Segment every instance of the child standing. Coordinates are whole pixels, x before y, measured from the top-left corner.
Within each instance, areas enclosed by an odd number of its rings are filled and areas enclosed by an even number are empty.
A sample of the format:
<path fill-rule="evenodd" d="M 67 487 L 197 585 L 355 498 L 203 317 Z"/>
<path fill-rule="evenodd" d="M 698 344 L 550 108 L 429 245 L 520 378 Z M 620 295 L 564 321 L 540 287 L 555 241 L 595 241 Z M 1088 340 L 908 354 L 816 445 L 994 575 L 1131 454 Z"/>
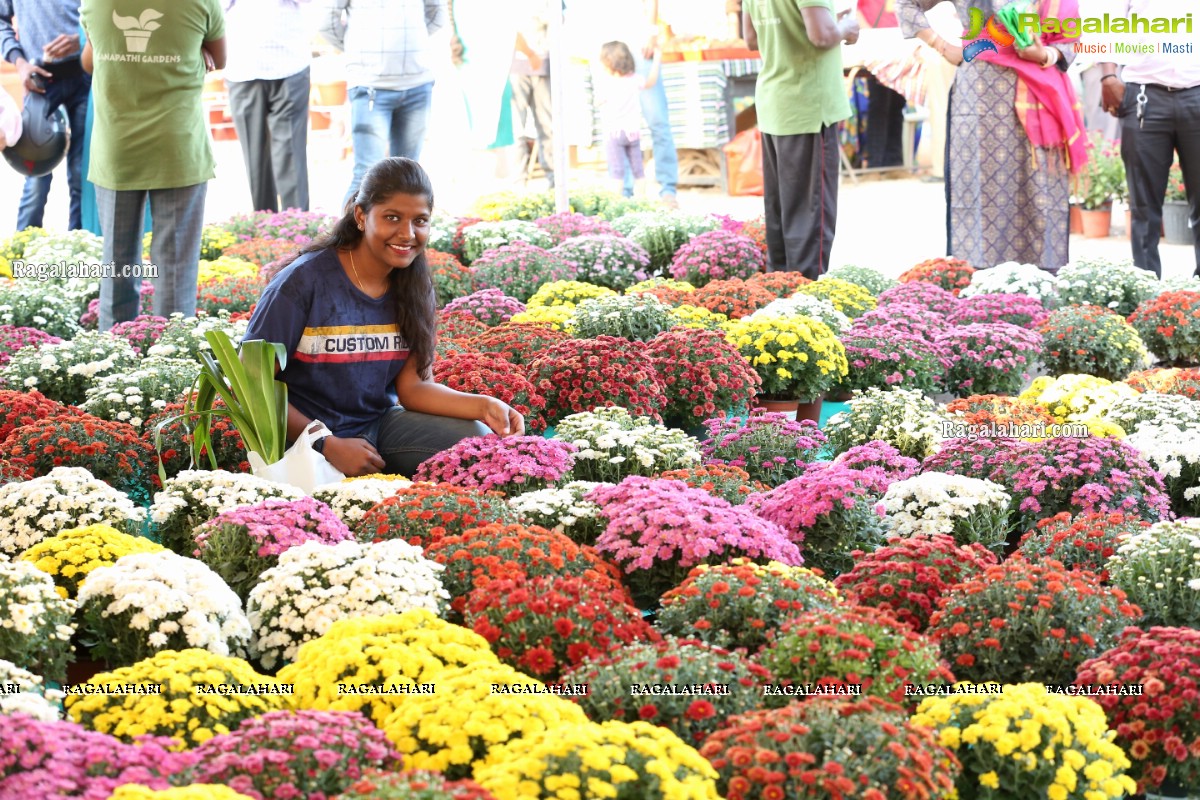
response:
<path fill-rule="evenodd" d="M 644 80 L 636 74 L 633 54 L 625 43 L 612 40 L 601 47 L 600 62 L 606 74 L 598 77 L 595 93 L 605 137 L 609 177 L 617 182 L 619 192 L 625 193 L 624 185 L 627 174 L 631 174 L 635 181 L 637 196 L 645 196 L 645 178 L 640 139 L 642 123 L 639 94 L 643 90 L 654 86 L 657 81 L 662 54 L 656 49 L 649 75 Z"/>

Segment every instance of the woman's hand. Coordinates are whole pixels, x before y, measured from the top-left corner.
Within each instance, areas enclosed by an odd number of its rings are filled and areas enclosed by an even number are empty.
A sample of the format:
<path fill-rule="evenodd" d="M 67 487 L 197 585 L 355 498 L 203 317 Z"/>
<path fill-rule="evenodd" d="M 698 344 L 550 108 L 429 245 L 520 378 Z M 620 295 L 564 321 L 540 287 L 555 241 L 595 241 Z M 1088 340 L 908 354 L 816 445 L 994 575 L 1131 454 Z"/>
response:
<path fill-rule="evenodd" d="M 964 62 L 963 49 L 961 46 L 946 42 L 941 50 L 941 54 L 946 61 L 955 66 L 959 66 Z"/>
<path fill-rule="evenodd" d="M 481 409 L 476 419 L 489 427 L 493 432 L 502 436 L 522 435 L 525 429 L 523 417 L 514 409 L 507 404 L 494 398 L 479 396 L 481 403 Z"/>
<path fill-rule="evenodd" d="M 386 464 L 373 445 L 364 438 L 341 438 L 331 435 L 326 437 L 323 452 L 324 457 L 336 468 L 347 476 L 353 477 L 377 473 L 383 470 Z"/>
<path fill-rule="evenodd" d="M 1025 48 L 1017 48 L 1017 53 L 1020 58 L 1024 60 L 1040 64 L 1045 64 L 1047 57 L 1046 50 L 1040 42 L 1035 41 L 1033 44 Z"/>

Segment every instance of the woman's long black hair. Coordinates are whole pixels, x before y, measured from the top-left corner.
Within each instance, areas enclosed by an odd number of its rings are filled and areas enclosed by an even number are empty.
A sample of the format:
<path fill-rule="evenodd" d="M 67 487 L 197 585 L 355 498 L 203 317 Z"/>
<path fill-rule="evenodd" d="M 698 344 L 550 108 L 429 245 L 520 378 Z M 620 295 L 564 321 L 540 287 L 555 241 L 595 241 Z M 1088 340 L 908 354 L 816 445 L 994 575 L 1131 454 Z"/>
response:
<path fill-rule="evenodd" d="M 363 177 L 358 193 L 347 204 L 345 212 L 328 233 L 320 236 L 302 250 L 301 254 L 323 250 L 327 248 L 350 249 L 358 245 L 364 237 L 364 231 L 359 230 L 354 213 L 355 207 L 360 207 L 365 214 L 392 195 L 405 194 L 427 197 L 432 212 L 434 198 L 430 178 L 417 161 L 401 157 L 385 158 L 373 165 Z M 392 269 L 390 276 L 390 288 L 394 296 L 397 324 L 422 377 L 429 377 L 435 353 L 437 316 L 434 287 L 424 251 L 405 269 Z"/>

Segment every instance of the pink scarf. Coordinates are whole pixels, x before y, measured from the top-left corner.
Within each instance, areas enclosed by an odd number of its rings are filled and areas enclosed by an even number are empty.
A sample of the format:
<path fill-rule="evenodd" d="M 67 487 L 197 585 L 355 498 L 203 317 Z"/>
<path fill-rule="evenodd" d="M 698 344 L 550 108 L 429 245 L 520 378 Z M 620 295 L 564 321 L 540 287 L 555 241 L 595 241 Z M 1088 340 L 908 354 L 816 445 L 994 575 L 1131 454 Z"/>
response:
<path fill-rule="evenodd" d="M 1087 138 L 1083 123 L 1080 104 L 1067 74 L 1057 67 L 1042 68 L 1040 64 L 1020 59 L 1014 45 L 981 53 L 977 59 L 1014 69 L 1017 74 L 1017 85 L 1014 103 L 1017 115 L 1034 147 L 1064 148 L 1070 172 L 1074 174 L 1080 171 L 1088 159 Z M 1078 0 L 1043 0 L 1040 9 L 1041 16 L 1061 19 L 1079 17 Z M 1044 47 L 1069 40 L 1060 33 L 1042 33 L 1039 39 Z"/>

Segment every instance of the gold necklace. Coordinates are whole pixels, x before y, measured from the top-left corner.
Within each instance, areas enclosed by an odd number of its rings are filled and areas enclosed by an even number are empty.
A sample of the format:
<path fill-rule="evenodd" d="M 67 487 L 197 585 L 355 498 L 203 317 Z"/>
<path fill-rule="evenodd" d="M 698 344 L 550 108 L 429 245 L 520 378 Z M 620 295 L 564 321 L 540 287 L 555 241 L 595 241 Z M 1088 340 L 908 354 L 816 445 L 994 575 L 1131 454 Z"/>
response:
<path fill-rule="evenodd" d="M 353 249 L 348 251 L 350 257 L 352 269 L 354 276 L 354 282 L 357 288 L 365 294 L 366 294 L 365 290 L 361 284 L 361 280 L 358 275 L 353 254 Z"/>

